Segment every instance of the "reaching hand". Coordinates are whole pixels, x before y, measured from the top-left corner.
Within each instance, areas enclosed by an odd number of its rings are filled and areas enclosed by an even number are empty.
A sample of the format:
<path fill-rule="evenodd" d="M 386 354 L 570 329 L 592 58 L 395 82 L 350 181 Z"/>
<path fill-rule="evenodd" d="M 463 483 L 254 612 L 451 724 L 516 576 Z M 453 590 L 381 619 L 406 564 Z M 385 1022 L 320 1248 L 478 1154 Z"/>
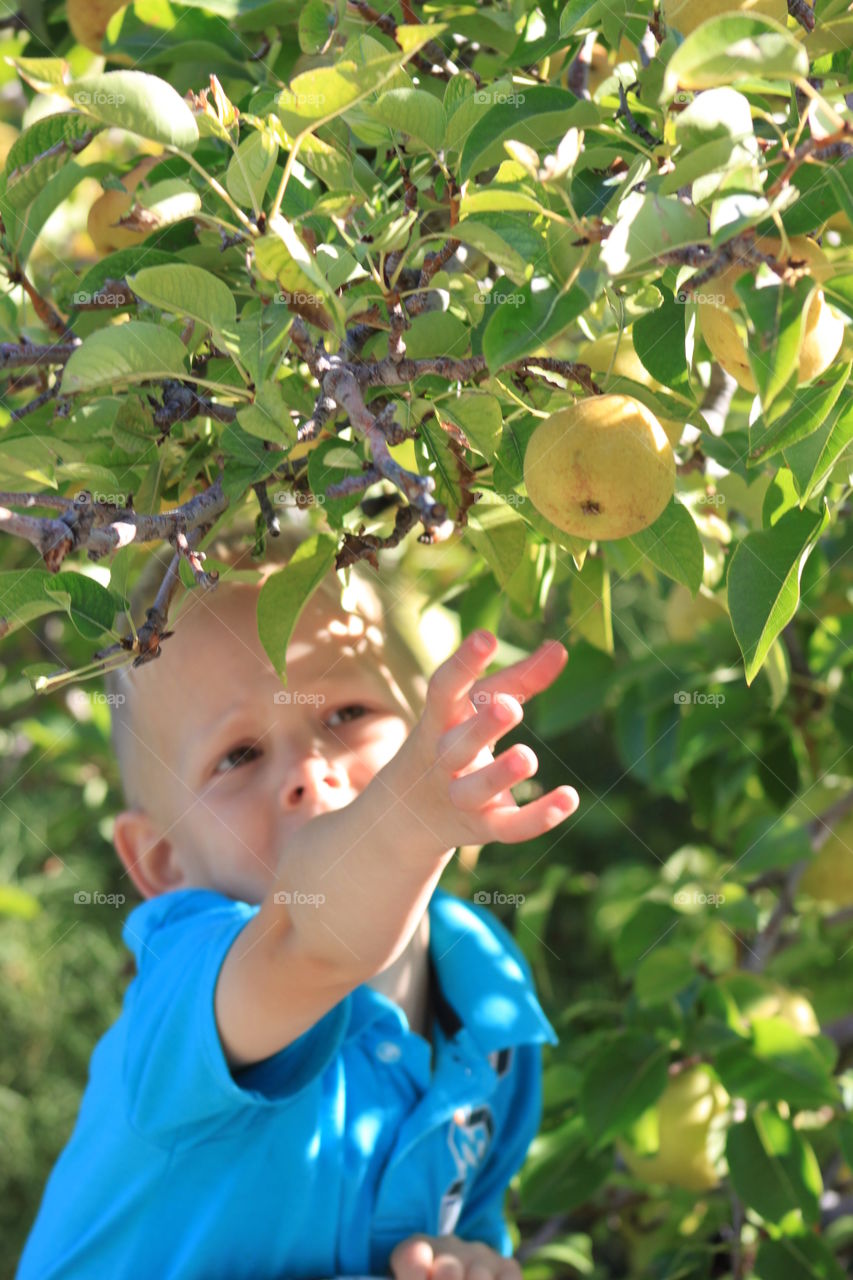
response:
<path fill-rule="evenodd" d="M 487 1245 L 475 1242 L 467 1242 L 453 1235 L 433 1236 L 418 1234 L 410 1237 L 397 1245 L 391 1255 L 390 1264 L 394 1280 L 522 1280 L 522 1272 L 518 1263 L 497 1253 Z"/>
<path fill-rule="evenodd" d="M 576 810 L 580 800 L 571 786 L 560 786 L 520 808 L 509 788 L 534 774 L 539 764 L 531 747 L 517 743 L 495 759 L 492 749 L 497 740 L 523 720 L 522 702 L 551 685 L 565 663 L 566 651 L 558 642 L 548 642 L 532 655 L 490 676 L 481 676 L 491 659 L 497 641 L 491 633 L 478 631 L 467 638 L 430 678 L 423 715 L 393 761 L 382 772 L 382 782 L 399 799 L 399 819 L 405 829 L 407 842 L 437 852 L 463 844 L 492 842 L 515 843 L 532 839 L 557 825 Z"/>

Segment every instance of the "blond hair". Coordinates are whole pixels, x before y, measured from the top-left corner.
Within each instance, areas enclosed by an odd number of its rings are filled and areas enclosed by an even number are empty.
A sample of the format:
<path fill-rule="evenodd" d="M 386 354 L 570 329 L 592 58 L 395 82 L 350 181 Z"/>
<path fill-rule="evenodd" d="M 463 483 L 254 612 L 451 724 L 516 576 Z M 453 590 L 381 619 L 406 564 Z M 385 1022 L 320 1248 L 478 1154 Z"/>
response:
<path fill-rule="evenodd" d="M 420 618 L 427 599 L 406 574 L 395 576 L 395 566 L 391 566 L 394 587 L 362 559 L 345 572 L 346 584 L 333 568 L 315 590 L 325 596 L 334 609 L 358 615 L 382 634 L 387 656 L 387 664 L 414 725 L 422 711 L 426 694 L 428 665 L 435 661 L 420 630 Z M 197 546 L 205 552 L 204 571 L 217 570 L 220 584 L 244 582 L 261 583 L 271 567 L 282 568 L 304 540 L 316 531 L 307 524 L 281 520 L 280 536 L 267 536 L 263 555 L 253 557 L 254 527 L 243 518 L 206 536 Z M 104 682 L 111 714 L 111 740 L 126 800 L 131 807 L 145 809 L 145 800 L 134 767 L 137 734 L 133 730 L 134 676 L 129 663 L 105 674 Z M 164 542 L 149 554 L 127 600 L 130 609 L 117 617 L 116 626 L 127 630 L 128 613 L 139 630 L 175 552 L 171 545 Z M 184 609 L 205 586 L 179 587 L 169 611 L 169 627 L 178 626 Z M 168 661 L 168 641 L 157 661 Z"/>

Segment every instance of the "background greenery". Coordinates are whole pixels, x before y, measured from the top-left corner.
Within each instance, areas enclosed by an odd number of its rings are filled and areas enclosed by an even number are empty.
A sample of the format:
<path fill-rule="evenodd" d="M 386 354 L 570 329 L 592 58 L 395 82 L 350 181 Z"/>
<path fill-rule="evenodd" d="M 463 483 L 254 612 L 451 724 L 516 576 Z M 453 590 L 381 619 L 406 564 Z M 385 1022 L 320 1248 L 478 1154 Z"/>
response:
<path fill-rule="evenodd" d="M 134 492 L 137 511 L 168 511 L 211 483 L 223 456 L 230 515 L 258 509 L 250 484 L 294 451 L 295 427 L 311 414 L 319 388 L 292 341 L 293 309 L 260 305 L 262 290 L 315 288 L 321 308 L 300 318 L 329 351 L 366 307 L 381 309 L 365 354 L 384 357 L 391 305 L 378 268 L 421 261 L 450 234 L 448 180 L 458 183 L 467 248 L 432 279 L 443 301 L 405 333 L 411 356 L 486 355 L 486 374 L 463 384 L 482 399 L 459 405 L 456 386 L 432 372 L 391 393 L 402 425 L 421 433 L 392 449 L 400 464 L 432 479 L 457 528 L 444 541 L 379 554 L 384 574 L 417 576 L 463 634 L 483 624 L 502 637 L 501 664 L 552 635 L 568 644 L 571 661 L 556 686 L 528 707 L 520 736 L 536 748 L 541 770 L 518 797 L 570 781 L 581 807 L 556 835 L 455 860 L 443 883 L 459 894 L 523 895 L 520 905 L 492 902 L 528 955 L 561 1045 L 547 1052 L 544 1128 L 507 1202 L 530 1280 L 564 1276 L 838 1280 L 853 1258 L 853 1010 L 853 829 L 841 803 L 851 793 L 853 585 L 848 325 L 839 355 L 815 392 L 839 391 L 840 416 L 792 386 L 801 295 L 779 286 L 775 314 L 746 309 L 749 353 L 776 377 L 757 397 L 730 386 L 716 415 L 714 366 L 695 326 L 695 302 L 678 302 L 697 245 L 715 251 L 734 230 L 778 231 L 819 236 L 833 268 L 825 291 L 847 320 L 853 314 L 850 253 L 853 165 L 845 144 L 793 167 L 777 201 L 767 195 L 803 142 L 828 136 L 823 102 L 849 127 L 849 17 L 843 3 L 818 6 L 814 32 L 739 15 L 639 51 L 647 23 L 664 33 L 649 3 L 413 5 L 459 71 L 449 78 L 419 71 L 419 88 L 471 117 L 454 139 L 435 134 L 394 39 L 361 5 L 137 2 L 112 19 L 101 59 L 69 34 L 66 6 L 27 0 L 0 32 L 0 105 L 7 146 L 50 111 L 82 108 L 61 96 L 74 78 L 134 65 L 183 93 L 217 82 L 243 114 L 242 132 L 208 130 L 193 153 L 165 142 L 156 93 L 125 118 L 108 118 L 84 153 L 57 167 L 29 132 L 2 177 L 6 293 L 0 300 L 0 342 L 55 342 L 42 302 L 49 298 L 76 337 L 102 336 L 129 350 L 128 325 L 144 318 L 185 341 L 220 402 L 240 405 L 240 428 L 201 413 L 159 436 L 152 415 L 163 389 L 150 377 L 151 405 L 121 378 L 99 381 L 104 348 L 89 346 L 73 390 L 20 419 L 11 416 L 40 389 L 5 384 L 0 415 L 0 485 L 55 494 Z M 94 1041 L 116 1017 L 131 974 L 119 930 L 135 899 L 110 844 L 110 816 L 122 804 L 100 682 L 78 679 L 36 695 L 38 674 L 83 668 L 115 632 L 113 616 L 145 559 L 130 548 L 97 565 L 73 553 L 61 568 L 80 576 L 67 609 L 29 543 L 7 536 L 0 545 L 0 599 L 11 628 L 0 644 L 0 1133 L 0 1272 L 10 1276 L 51 1166 L 72 1128 Z M 644 536 L 590 545 L 547 524 L 525 497 L 520 458 L 539 421 L 579 392 L 571 379 L 511 376 L 508 362 L 529 355 L 590 359 L 602 387 L 626 391 L 687 428 L 677 441 L 677 500 Z M 223 248 L 216 218 L 233 218 L 208 181 L 216 176 L 259 237 L 258 210 L 270 211 L 282 188 L 295 127 L 278 94 L 296 76 L 340 61 L 345 51 L 378 86 L 315 131 L 333 154 L 291 167 L 281 210 L 304 239 L 348 253 L 346 283 L 285 255 L 265 275 L 246 263 L 246 245 Z M 253 358 L 268 408 L 260 422 L 235 362 L 213 350 L 210 313 L 187 332 L 183 317 L 140 297 L 114 311 L 80 309 L 74 296 L 158 262 L 199 267 L 225 282 L 247 327 L 265 310 L 264 360 L 246 340 L 228 350 Z M 624 1153 L 656 1149 L 661 1095 L 699 1063 L 729 1094 L 704 1187 L 657 1180 Z M 326 552 L 346 534 L 390 535 L 394 508 L 360 497 L 323 502 L 326 486 L 370 457 L 360 433 L 332 416 L 307 468 L 274 477 L 301 490 Z M 131 257 L 102 257 L 86 231 L 89 206 L 144 154 L 160 157 L 147 182 L 177 182 L 185 211 L 161 222 Z M 681 109 L 730 86 L 747 109 L 750 143 L 732 131 L 718 106 L 694 132 L 676 127 Z M 599 371 L 588 344 L 630 328 L 643 362 L 627 372 L 609 356 Z M 743 985 L 752 972 L 811 1003 L 782 1005 L 773 987 L 762 1004 Z M 262 160 L 240 187 L 231 162 L 238 145 Z M 74 903 L 78 890 L 127 895 L 121 908 Z M 690 1148 L 692 1117 L 664 1109 L 665 1126 Z M 746 593 L 732 563 L 774 566 Z M 543 164 L 574 127 L 564 169 L 543 177 Z M 418 188 L 419 218 L 404 207 L 403 169 Z M 823 848 L 823 884 L 799 880 Z M 471 435 L 464 447 L 448 445 L 448 418 Z M 32 178 L 27 193 L 8 180 L 22 164 Z M 490 290 L 524 294 L 524 303 L 488 300 Z M 391 23 L 411 27 L 404 7 L 390 7 Z M 340 214 L 356 191 L 355 226 Z"/>

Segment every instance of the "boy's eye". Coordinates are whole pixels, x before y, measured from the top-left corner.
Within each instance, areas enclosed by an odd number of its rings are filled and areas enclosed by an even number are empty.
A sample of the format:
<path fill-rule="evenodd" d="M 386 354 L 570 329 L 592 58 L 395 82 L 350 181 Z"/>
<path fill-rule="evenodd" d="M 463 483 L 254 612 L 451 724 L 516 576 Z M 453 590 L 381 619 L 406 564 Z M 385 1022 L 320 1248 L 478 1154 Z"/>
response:
<path fill-rule="evenodd" d="M 241 744 L 231 750 L 221 757 L 214 770 L 214 773 L 229 772 L 232 770 L 220 770 L 220 765 L 235 758 L 236 767 L 245 763 L 251 758 L 253 754 L 260 755 L 259 749 L 251 744 Z"/>
<path fill-rule="evenodd" d="M 336 716 L 342 718 L 342 722 L 360 718 L 364 715 L 370 714 L 370 709 L 362 704 L 349 704 L 345 706 L 337 709 L 326 719 L 329 724 Z"/>

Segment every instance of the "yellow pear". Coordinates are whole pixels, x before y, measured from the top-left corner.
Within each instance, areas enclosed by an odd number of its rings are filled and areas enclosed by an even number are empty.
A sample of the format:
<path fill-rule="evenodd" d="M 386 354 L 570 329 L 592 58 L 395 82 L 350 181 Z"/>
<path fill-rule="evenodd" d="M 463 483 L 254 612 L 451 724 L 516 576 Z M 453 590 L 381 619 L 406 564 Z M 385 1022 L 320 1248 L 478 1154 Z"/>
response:
<path fill-rule="evenodd" d="M 151 232 L 144 229 L 136 230 L 115 225 L 119 219 L 127 213 L 134 202 L 134 193 L 144 177 L 162 158 L 158 155 L 145 157 L 121 179 L 127 191 L 105 190 L 93 203 L 88 213 L 87 229 L 97 251 L 102 255 L 142 243 Z"/>
<path fill-rule="evenodd" d="M 716 597 L 704 594 L 701 589 L 694 598 L 689 589 L 680 584 L 676 584 L 668 595 L 664 608 L 664 619 L 667 631 L 671 639 L 676 642 L 686 642 L 692 640 L 705 622 L 711 622 L 726 617 L 726 610 Z"/>
<path fill-rule="evenodd" d="M 842 818 L 807 867 L 799 883 L 799 890 L 820 901 L 839 907 L 853 906 L 853 812 Z"/>
<path fill-rule="evenodd" d="M 723 300 L 722 305 L 708 301 L 698 301 L 697 312 L 701 332 L 715 360 L 746 390 L 754 393 L 757 388 L 747 355 L 747 349 L 738 332 L 730 312 L 739 309 L 740 301 L 734 289 L 735 282 L 746 268 L 746 264 L 735 264 L 706 283 L 702 290 L 703 295 L 719 295 Z M 826 370 L 838 354 L 844 335 L 844 321 L 827 303 L 822 289 L 818 289 L 813 296 L 806 315 L 799 358 L 798 383 L 808 382 Z M 759 237 L 755 242 L 762 251 L 773 254 L 780 262 L 807 260 L 810 275 L 819 282 L 831 276 L 833 266 L 818 246 L 804 236 L 790 237 L 790 252 L 785 260 L 781 255 L 781 241 L 775 237 Z"/>
<path fill-rule="evenodd" d="M 723 1123 L 730 1097 L 708 1066 L 699 1064 L 671 1078 L 657 1104 L 659 1127 L 659 1150 L 651 1156 L 640 1155 L 623 1140 L 617 1143 L 620 1153 L 633 1174 L 645 1183 L 660 1183 L 693 1191 L 702 1191 L 715 1187 L 720 1180 L 715 1165 L 724 1145 Z"/>
<path fill-rule="evenodd" d="M 69 25 L 76 42 L 96 53 L 102 53 L 102 41 L 110 20 L 114 13 L 126 6 L 127 0 L 67 0 L 66 12 Z"/>
<path fill-rule="evenodd" d="M 583 399 L 543 420 L 530 437 L 524 459 L 524 477 L 529 499 L 544 517 L 563 531 L 590 540 L 608 540 L 631 536 L 652 524 L 666 507 L 674 491 L 676 470 L 672 447 L 658 420 L 645 406 L 629 396 L 603 394 Z"/>
<path fill-rule="evenodd" d="M 641 361 L 634 347 L 630 330 L 626 329 L 622 333 L 617 346 L 618 332 L 613 331 L 583 345 L 577 356 L 577 361 L 585 363 L 596 373 L 610 373 L 614 376 L 627 378 L 647 387 L 652 391 L 666 391 L 665 387 L 650 374 Z M 666 433 L 671 445 L 675 446 L 680 442 L 685 423 L 658 415 L 658 420 Z"/>
<path fill-rule="evenodd" d="M 757 1019 L 777 1017 L 782 1019 L 803 1035 L 810 1036 L 819 1034 L 820 1026 L 813 1007 L 805 996 L 791 991 L 782 985 L 763 976 L 744 972 L 736 972 L 720 979 L 718 984 L 735 1002 L 746 1025 Z"/>
<path fill-rule="evenodd" d="M 786 26 L 788 13 L 786 0 L 744 0 L 740 3 L 735 0 L 664 0 L 663 10 L 665 27 L 676 29 L 685 37 L 706 20 L 727 13 L 737 11 L 771 17 L 777 20 L 782 26 Z"/>

